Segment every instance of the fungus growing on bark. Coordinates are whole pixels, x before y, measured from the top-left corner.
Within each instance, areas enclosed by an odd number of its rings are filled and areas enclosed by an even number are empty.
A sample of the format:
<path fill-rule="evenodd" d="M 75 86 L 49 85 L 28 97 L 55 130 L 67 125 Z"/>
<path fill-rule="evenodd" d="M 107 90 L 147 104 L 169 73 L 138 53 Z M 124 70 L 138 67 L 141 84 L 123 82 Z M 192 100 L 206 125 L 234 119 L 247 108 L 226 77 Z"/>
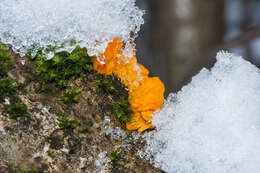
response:
<path fill-rule="evenodd" d="M 141 132 L 149 128 L 153 128 L 153 125 L 148 121 L 152 119 L 153 112 L 161 108 L 164 101 L 164 96 L 163 96 L 165 89 L 163 84 L 158 77 L 149 77 L 149 72 L 142 64 L 138 64 L 135 56 L 131 57 L 125 57 L 122 50 L 123 42 L 118 38 L 114 38 L 112 42 L 109 43 L 104 53 L 105 54 L 99 54 L 97 58 L 94 59 L 94 69 L 98 71 L 99 73 L 109 75 L 113 74 L 117 76 L 121 81 L 129 90 L 129 96 L 128 100 L 132 109 L 133 113 L 131 122 L 127 122 L 126 126 L 128 130 L 137 130 Z"/>

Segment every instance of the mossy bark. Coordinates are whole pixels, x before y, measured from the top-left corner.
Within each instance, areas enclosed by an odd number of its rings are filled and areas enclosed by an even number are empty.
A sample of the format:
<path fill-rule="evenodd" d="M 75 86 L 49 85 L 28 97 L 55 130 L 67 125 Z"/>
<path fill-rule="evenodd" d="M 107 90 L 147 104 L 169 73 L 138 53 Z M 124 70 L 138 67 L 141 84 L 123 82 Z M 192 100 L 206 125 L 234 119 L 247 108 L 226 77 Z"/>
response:
<path fill-rule="evenodd" d="M 71 102 L 65 103 L 58 99 L 65 95 L 66 89 L 61 89 L 53 83 L 47 83 L 45 91 L 41 91 L 41 80 L 36 76 L 35 71 L 37 65 L 35 61 L 31 61 L 28 57 L 20 57 L 12 51 L 9 46 L 9 50 L 12 54 L 11 59 L 16 62 L 14 68 L 9 71 L 8 76 L 18 83 L 23 83 L 27 89 L 17 89 L 12 95 L 5 98 L 0 104 L 0 172 L 18 172 L 24 169 L 31 170 L 38 172 L 63 172 L 65 173 L 86 172 L 161 172 L 161 170 L 153 167 L 148 161 L 141 159 L 138 155 L 138 151 L 143 149 L 144 143 L 141 135 L 138 139 L 134 139 L 135 133 L 126 130 L 124 122 L 119 120 L 115 114 L 113 105 L 120 101 L 128 99 L 128 92 L 126 89 L 115 76 L 108 76 L 106 77 L 112 84 L 115 89 L 111 92 L 104 92 L 97 87 L 98 83 L 104 76 L 99 74 L 94 71 L 91 71 L 82 76 L 73 76 L 68 80 L 67 87 L 69 89 L 76 88 L 80 90 L 79 99 L 75 102 Z M 29 116 L 24 116 L 11 119 L 5 107 L 9 106 L 18 102 L 22 102 L 26 105 Z M 60 117 L 73 120 L 78 120 L 76 125 L 60 128 L 58 118 Z M 101 165 L 97 166 L 97 161 L 101 152 L 106 152 L 106 159 Z M 109 161 L 109 156 L 116 151 L 120 151 L 119 152 L 116 162 Z"/>

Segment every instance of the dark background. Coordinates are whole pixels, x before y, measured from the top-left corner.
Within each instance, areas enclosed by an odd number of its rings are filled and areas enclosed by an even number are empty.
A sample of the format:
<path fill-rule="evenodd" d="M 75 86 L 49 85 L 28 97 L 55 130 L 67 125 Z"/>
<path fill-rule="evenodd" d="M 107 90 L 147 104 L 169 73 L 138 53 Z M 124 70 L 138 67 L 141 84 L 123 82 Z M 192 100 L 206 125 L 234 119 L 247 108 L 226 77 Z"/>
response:
<path fill-rule="evenodd" d="M 137 0 L 138 6 L 146 11 L 144 18 L 145 22 L 136 42 L 137 46 L 137 53 L 138 61 L 143 64 L 149 69 L 152 76 L 159 76 L 166 86 L 166 96 L 170 92 L 175 92 L 180 90 L 182 86 L 188 83 L 194 75 L 198 73 L 203 67 L 209 68 L 214 65 L 216 52 L 220 50 L 226 50 L 241 56 L 260 67 L 260 0 Z"/>

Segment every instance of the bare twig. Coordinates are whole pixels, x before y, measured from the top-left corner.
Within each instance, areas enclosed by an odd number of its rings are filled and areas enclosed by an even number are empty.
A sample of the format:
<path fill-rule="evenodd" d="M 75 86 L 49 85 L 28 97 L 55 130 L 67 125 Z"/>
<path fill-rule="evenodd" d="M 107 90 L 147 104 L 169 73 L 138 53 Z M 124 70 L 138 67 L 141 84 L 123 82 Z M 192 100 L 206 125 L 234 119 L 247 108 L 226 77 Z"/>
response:
<path fill-rule="evenodd" d="M 231 40 L 227 41 L 222 44 L 221 44 L 215 48 L 209 53 L 207 57 L 214 57 L 217 51 L 222 50 L 229 50 L 235 47 L 242 45 L 246 45 L 250 43 L 253 40 L 259 37 L 260 37 L 260 27 L 252 29 L 251 29 L 247 31 L 243 34 L 239 36 L 238 37 Z M 259 67 L 260 67 L 260 64 L 256 64 L 255 60 L 251 57 L 246 57 L 246 59 L 255 64 Z"/>
<path fill-rule="evenodd" d="M 248 44 L 248 43 L 258 37 L 260 37 L 260 28 L 254 28 L 256 29 L 252 29 L 247 31 L 243 34 L 242 35 L 237 37 L 237 38 L 230 40 L 217 47 L 216 49 L 221 50 L 219 49 L 230 50 L 232 48 L 236 47 L 236 46 Z"/>

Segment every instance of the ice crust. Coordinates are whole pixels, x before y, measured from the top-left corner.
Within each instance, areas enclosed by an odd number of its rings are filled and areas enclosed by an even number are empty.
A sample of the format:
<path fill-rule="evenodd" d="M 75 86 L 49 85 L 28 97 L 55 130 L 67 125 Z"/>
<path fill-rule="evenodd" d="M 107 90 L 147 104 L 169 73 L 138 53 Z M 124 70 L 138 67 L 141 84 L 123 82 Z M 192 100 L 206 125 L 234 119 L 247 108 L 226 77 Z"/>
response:
<path fill-rule="evenodd" d="M 70 40 L 76 40 L 81 46 L 86 47 L 91 55 L 104 51 L 108 41 L 115 37 L 119 37 L 125 42 L 130 44 L 134 40 L 144 21 L 142 17 L 144 12 L 135 6 L 135 0 L 1 0 L 0 5 L 0 40 L 5 43 L 11 44 L 16 52 L 19 52 L 22 56 L 36 46 L 36 50 L 42 47 L 45 48 L 49 45 L 54 45 L 59 46 L 65 43 L 65 47 L 59 50 L 66 50 L 70 51 L 75 47 L 70 45 Z"/>
<path fill-rule="evenodd" d="M 260 83 L 260 70 L 253 65 L 241 58 L 225 52 L 221 52 L 217 54 L 217 62 L 211 70 L 204 69 L 197 75 L 193 78 L 191 83 L 184 87 L 176 94 L 171 94 L 160 112 L 154 116 L 153 122 L 157 130 L 147 135 L 147 143 L 146 154 L 153 157 L 157 167 L 161 167 L 164 171 L 172 173 L 248 173 L 259 172 L 260 168 Z"/>

